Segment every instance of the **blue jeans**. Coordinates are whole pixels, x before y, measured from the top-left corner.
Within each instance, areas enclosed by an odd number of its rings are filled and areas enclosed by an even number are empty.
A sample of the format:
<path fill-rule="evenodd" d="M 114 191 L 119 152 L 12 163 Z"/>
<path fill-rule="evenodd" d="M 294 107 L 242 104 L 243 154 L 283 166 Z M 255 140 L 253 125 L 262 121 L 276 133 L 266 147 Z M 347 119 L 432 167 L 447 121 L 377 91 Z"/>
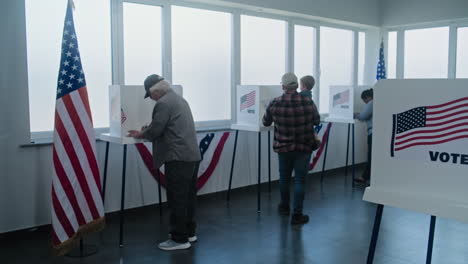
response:
<path fill-rule="evenodd" d="M 294 204 L 293 202 L 294 213 L 298 214 L 302 213 L 303 207 L 304 194 L 305 176 L 307 175 L 310 161 L 311 153 L 297 152 L 286 152 L 284 153 L 278 153 L 279 163 L 280 182 L 281 202 L 281 206 L 289 206 L 290 202 L 290 187 L 289 189 L 293 168 L 295 173 L 294 182 Z"/>

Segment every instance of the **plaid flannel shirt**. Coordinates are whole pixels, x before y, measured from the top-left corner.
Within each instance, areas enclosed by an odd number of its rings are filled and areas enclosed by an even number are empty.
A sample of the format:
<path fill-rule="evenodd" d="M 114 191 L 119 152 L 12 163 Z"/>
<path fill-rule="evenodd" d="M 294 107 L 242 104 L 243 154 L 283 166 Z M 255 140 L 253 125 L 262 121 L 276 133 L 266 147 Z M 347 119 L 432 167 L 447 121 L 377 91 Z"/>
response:
<path fill-rule="evenodd" d="M 268 106 L 263 117 L 263 125 L 270 126 L 274 121 L 274 142 L 273 147 L 275 152 L 294 152 L 292 151 L 311 153 L 314 146 L 314 126 L 320 124 L 320 116 L 314 102 L 308 97 L 300 95 L 296 90 L 291 91 L 286 91 L 283 95 L 272 100 Z"/>

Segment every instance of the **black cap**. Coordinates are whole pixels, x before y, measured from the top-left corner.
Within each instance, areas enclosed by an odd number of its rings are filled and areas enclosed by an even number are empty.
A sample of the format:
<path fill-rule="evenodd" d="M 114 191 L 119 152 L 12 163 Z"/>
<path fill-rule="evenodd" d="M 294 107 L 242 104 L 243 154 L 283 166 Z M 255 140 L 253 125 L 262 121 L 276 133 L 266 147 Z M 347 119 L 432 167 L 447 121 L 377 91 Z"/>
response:
<path fill-rule="evenodd" d="M 146 93 L 144 98 L 146 98 L 150 96 L 150 92 L 149 89 L 156 84 L 161 81 L 165 79 L 164 78 L 156 74 L 152 74 L 147 77 L 144 82 L 144 86 Z"/>

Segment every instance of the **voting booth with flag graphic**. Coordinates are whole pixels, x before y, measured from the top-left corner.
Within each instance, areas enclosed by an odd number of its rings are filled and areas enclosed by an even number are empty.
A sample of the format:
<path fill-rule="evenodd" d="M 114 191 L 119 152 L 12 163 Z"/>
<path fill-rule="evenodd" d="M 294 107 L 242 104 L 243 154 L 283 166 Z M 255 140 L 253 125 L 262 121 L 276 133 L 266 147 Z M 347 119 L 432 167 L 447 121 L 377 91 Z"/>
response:
<path fill-rule="evenodd" d="M 283 93 L 282 86 L 278 85 L 238 85 L 236 91 L 237 95 L 236 104 L 236 115 L 237 119 L 235 124 L 231 125 L 233 129 L 252 131 L 259 131 L 269 129 L 263 126 L 262 119 L 266 109 L 269 104 L 273 99 L 282 95 Z"/>
<path fill-rule="evenodd" d="M 371 183 L 370 187 L 366 188 L 364 200 L 380 204 L 393 206 L 436 216 L 445 217 L 468 222 L 468 193 L 466 189 L 468 182 L 468 79 L 449 80 L 432 79 L 416 80 L 380 80 L 374 89 L 373 137 Z"/>

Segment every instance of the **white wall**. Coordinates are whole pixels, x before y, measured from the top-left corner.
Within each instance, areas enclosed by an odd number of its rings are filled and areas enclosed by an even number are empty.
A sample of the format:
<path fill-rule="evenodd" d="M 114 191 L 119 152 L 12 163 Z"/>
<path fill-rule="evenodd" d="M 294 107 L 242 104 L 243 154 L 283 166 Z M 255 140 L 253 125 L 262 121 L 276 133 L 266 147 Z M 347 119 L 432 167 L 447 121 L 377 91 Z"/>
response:
<path fill-rule="evenodd" d="M 412 1 L 404 0 L 380 0 L 382 12 L 382 26 L 394 26 L 411 24 L 438 21 L 468 18 L 468 0 L 410 0 Z"/>
<path fill-rule="evenodd" d="M 52 150 L 51 145 L 19 147 L 29 141 L 28 116 L 28 94 L 24 1 L 12 0 L 0 1 L 0 31 L 2 38 L 0 45 L 0 130 L 0 233 L 46 224 L 50 223 L 50 203 L 52 164 Z M 139 158 L 134 148 L 130 146 L 128 156 L 126 207 L 136 207 L 157 202 L 157 186 Z M 233 188 L 256 183 L 257 135 L 253 133 L 241 132 L 239 138 L 235 175 Z M 111 145 L 109 164 L 109 179 L 106 200 L 106 211 L 114 211 L 119 208 L 120 192 L 122 146 Z M 228 141 L 219 165 L 211 179 L 200 193 L 201 194 L 225 190 L 227 186 L 234 138 L 232 134 Z M 338 124 L 333 128 L 331 137 L 333 140 L 329 147 L 328 168 L 335 168 L 343 166 L 345 162 L 345 154 L 346 126 Z M 360 123 L 356 128 L 357 162 L 363 162 L 366 158 L 365 127 Z M 103 170 L 105 145 L 101 141 L 97 146 L 99 164 Z M 273 179 L 277 179 L 277 157 L 272 151 L 272 167 Z M 265 153 L 262 161 L 263 181 L 267 180 L 267 162 Z M 263 139 L 264 153 L 266 152 L 266 135 Z M 275 1 L 273 6 L 284 5 L 279 1 Z M 300 7 L 310 7 L 304 1 Z M 318 171 L 323 163 L 319 162 Z"/>

